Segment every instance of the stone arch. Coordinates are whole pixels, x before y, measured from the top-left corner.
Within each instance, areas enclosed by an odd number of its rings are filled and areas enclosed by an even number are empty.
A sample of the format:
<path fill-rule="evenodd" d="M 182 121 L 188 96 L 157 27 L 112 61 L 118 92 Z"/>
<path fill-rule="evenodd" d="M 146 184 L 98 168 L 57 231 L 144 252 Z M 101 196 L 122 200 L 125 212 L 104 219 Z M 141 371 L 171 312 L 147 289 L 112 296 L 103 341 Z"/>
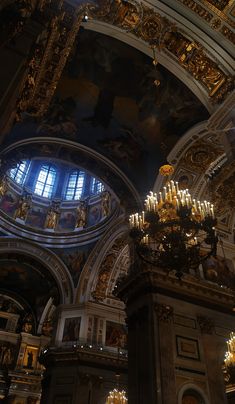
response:
<path fill-rule="evenodd" d="M 204 180 L 205 176 L 210 174 L 214 170 L 225 163 L 228 158 L 232 145 L 227 141 L 226 136 L 234 127 L 232 114 L 235 96 L 235 94 L 231 94 L 228 98 L 209 119 L 194 126 L 184 134 L 174 146 L 167 158 L 168 162 L 175 167 L 174 178 L 179 177 L 181 171 L 193 171 L 195 176 L 190 187 L 191 190 L 196 197 L 200 197 L 205 191 L 206 185 Z M 200 151 L 200 149 L 206 149 L 206 152 L 200 161 L 194 161 L 192 158 L 194 152 Z M 162 185 L 162 178 L 158 175 L 154 186 L 154 190 L 160 189 Z"/>
<path fill-rule="evenodd" d="M 72 303 L 73 299 L 73 291 L 72 280 L 70 275 L 64 263 L 58 258 L 56 254 L 49 250 L 31 242 L 20 239 L 8 237 L 4 237 L 0 239 L 0 255 L 4 253 L 24 254 L 35 259 L 43 265 L 51 274 L 54 278 L 57 284 L 60 293 L 61 299 L 61 304 Z"/>
<path fill-rule="evenodd" d="M 233 144 L 230 144 L 226 136 L 231 131 L 232 121 L 232 106 L 234 102 L 234 95 L 231 95 L 221 107 L 211 116 L 209 120 L 196 125 L 183 135 L 181 139 L 176 144 L 168 156 L 167 160 L 174 166 L 175 170 L 173 177 L 178 182 L 182 176 L 186 176 L 188 180 L 187 186 L 194 198 L 200 199 L 204 198 L 216 201 L 219 197 L 215 194 L 216 184 L 210 187 L 207 186 L 216 171 L 216 180 L 219 184 L 219 177 L 226 177 L 223 171 L 227 171 L 226 179 L 228 177 L 228 173 L 232 174 L 234 170 L 233 167 L 234 164 L 229 163 L 229 157 L 233 152 Z M 153 190 L 158 191 L 163 185 L 163 178 L 158 175 Z M 235 214 L 230 208 L 230 216 Z M 235 219 L 231 218 L 231 224 Z"/>
<path fill-rule="evenodd" d="M 209 401 L 205 393 L 200 387 L 195 384 L 191 383 L 187 383 L 182 386 L 181 387 L 178 393 L 178 404 L 182 404 L 183 397 L 186 392 L 189 391 L 193 391 L 203 400 L 202 404 L 209 404 Z"/>
<path fill-rule="evenodd" d="M 107 291 L 111 291 L 113 283 L 117 277 L 117 273 L 114 276 L 116 260 L 118 262 L 123 252 L 126 252 L 128 227 L 121 217 L 120 217 L 98 242 L 84 267 L 80 278 L 75 300 L 77 302 L 92 300 L 103 301 L 107 298 Z M 119 265 L 119 271 L 121 269 Z"/>
<path fill-rule="evenodd" d="M 98 4 L 97 8 L 91 7 L 90 12 L 92 19 L 85 23 L 84 27 L 97 31 L 116 38 L 127 43 L 145 53 L 151 56 L 150 44 L 154 43 L 162 50 L 157 55 L 159 62 L 187 85 L 208 109 L 211 112 L 215 109 L 211 102 L 213 98 L 219 102 L 221 102 L 225 95 L 224 90 L 228 94 L 233 87 L 232 80 L 233 69 L 232 66 L 232 58 L 222 49 L 215 51 L 221 46 L 208 36 L 197 25 L 197 30 L 194 31 L 188 27 L 188 22 L 179 11 L 174 10 L 163 7 L 158 2 L 151 6 L 135 1 L 125 3 L 126 10 L 122 14 L 122 2 L 117 6 L 112 0 L 107 2 Z M 197 62 L 195 64 L 202 62 L 215 72 L 214 68 L 221 77 L 220 84 L 216 87 L 207 79 L 201 71 L 198 75 L 194 69 L 194 60 L 187 62 L 187 52 L 183 54 L 177 52 L 177 46 L 170 47 L 168 40 L 172 44 L 172 40 L 178 43 L 182 41 L 182 45 L 186 49 L 188 45 L 195 47 Z M 154 25 L 154 31 L 150 30 Z M 183 23 L 179 24 L 179 19 Z M 218 95 L 222 92 L 223 96 Z"/>
<path fill-rule="evenodd" d="M 202 103 L 207 109 L 211 113 L 214 108 L 211 104 L 206 94 L 197 82 L 189 75 L 185 75 L 184 69 L 180 65 L 177 61 L 171 59 L 168 54 L 161 52 L 156 51 L 157 58 L 160 64 L 172 73 L 188 87 Z M 112 25 L 108 26 L 99 21 L 93 20 L 91 22 L 85 23 L 88 25 L 84 27 L 103 34 L 104 34 L 119 40 L 139 50 L 144 53 L 152 59 L 152 51 L 149 44 L 146 42 L 139 40 L 139 38 L 135 37 L 130 33 L 122 30 Z"/>
<path fill-rule="evenodd" d="M 117 257 L 113 267 L 112 267 L 108 284 L 107 289 L 107 296 L 111 296 L 115 287 L 117 280 L 119 276 L 122 277 L 126 276 L 129 270 L 131 262 L 130 249 L 130 248 L 129 244 L 126 244 L 121 250 Z"/>

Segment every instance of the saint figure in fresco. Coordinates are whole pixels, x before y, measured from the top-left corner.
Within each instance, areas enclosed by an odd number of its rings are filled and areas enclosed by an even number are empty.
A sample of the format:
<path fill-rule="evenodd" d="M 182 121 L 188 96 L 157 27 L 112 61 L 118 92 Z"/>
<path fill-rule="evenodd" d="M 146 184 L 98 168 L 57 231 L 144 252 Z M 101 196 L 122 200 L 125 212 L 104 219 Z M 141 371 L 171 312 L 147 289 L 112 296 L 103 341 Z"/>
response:
<path fill-rule="evenodd" d="M 55 229 L 57 225 L 59 212 L 58 212 L 55 210 L 50 210 L 48 213 L 45 224 L 45 228 L 50 229 Z"/>
<path fill-rule="evenodd" d="M 1 360 L 2 365 L 6 365 L 6 366 L 10 365 L 13 361 L 13 357 L 11 349 L 7 347 L 2 347 L 2 362 Z"/>
<path fill-rule="evenodd" d="M 78 207 L 77 209 L 77 213 L 76 228 L 83 227 L 86 225 L 87 215 L 87 210 L 85 202 L 81 202 Z"/>
<path fill-rule="evenodd" d="M 110 214 L 111 206 L 111 200 L 110 193 L 108 191 L 104 191 L 101 196 L 102 203 L 101 201 L 101 203 L 102 217 L 106 217 Z"/>
<path fill-rule="evenodd" d="M 16 209 L 14 217 L 25 221 L 29 210 L 31 206 L 31 196 L 29 195 L 25 197 L 20 198 L 19 207 Z"/>

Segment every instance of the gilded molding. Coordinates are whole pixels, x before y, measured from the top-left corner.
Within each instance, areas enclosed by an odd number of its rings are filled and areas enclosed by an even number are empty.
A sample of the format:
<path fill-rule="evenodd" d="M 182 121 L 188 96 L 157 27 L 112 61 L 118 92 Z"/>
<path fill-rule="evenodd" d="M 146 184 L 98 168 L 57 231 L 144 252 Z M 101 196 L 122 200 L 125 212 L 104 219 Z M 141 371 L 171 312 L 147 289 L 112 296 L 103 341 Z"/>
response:
<path fill-rule="evenodd" d="M 200 0 L 203 5 L 207 7 L 206 8 L 199 4 L 194 0 L 178 0 L 183 4 L 198 15 L 201 18 L 208 22 L 213 29 L 217 31 L 221 26 L 223 21 L 230 25 L 231 27 L 235 27 L 235 22 L 224 13 L 230 6 L 232 0 L 227 0 L 221 2 L 217 0 Z M 231 34 L 224 34 L 223 30 L 222 28 L 219 32 L 226 37 L 230 42 L 235 43 Z"/>
<path fill-rule="evenodd" d="M 206 21 L 209 22 L 212 20 L 213 16 L 213 14 L 209 12 L 206 8 L 202 7 L 201 5 L 197 3 L 193 0 L 180 0 L 181 2 L 182 3 L 190 9 L 197 14 Z"/>
<path fill-rule="evenodd" d="M 224 7 L 225 2 L 219 2 L 219 0 L 201 0 L 199 1 L 203 4 L 210 10 L 220 18 L 221 18 L 221 20 L 226 22 L 233 27 L 235 27 L 235 22 L 226 14 L 230 7 L 233 3 L 234 0 L 226 0 L 227 5 Z M 220 3 L 220 7 L 219 9 L 219 5 Z M 217 7 L 216 5 L 217 3 Z"/>
<path fill-rule="evenodd" d="M 46 112 L 56 88 L 69 54 L 73 45 L 82 20 L 82 16 L 75 13 L 73 7 L 68 9 L 66 9 L 61 12 L 57 20 L 52 27 L 52 31 L 43 58 L 39 74 L 37 75 L 31 107 L 34 111 L 34 115 L 41 116 Z"/>
<path fill-rule="evenodd" d="M 222 11 L 228 6 L 233 3 L 231 2 L 234 0 L 206 0 L 207 3 L 209 3 L 221 11 Z"/>
<path fill-rule="evenodd" d="M 226 12 L 228 8 L 232 5 L 234 0 L 200 0 L 200 2 L 206 5 L 214 11 L 215 9 L 221 12 Z"/>
<path fill-rule="evenodd" d="M 220 31 L 226 38 L 234 44 L 235 44 L 235 32 L 233 31 L 225 25 L 223 25 Z"/>
<path fill-rule="evenodd" d="M 122 251 L 126 244 L 126 237 L 119 237 L 115 242 L 112 247 L 108 252 L 105 257 L 100 267 L 100 268 L 97 281 L 95 288 L 91 294 L 91 295 L 95 301 L 102 301 L 106 298 L 107 294 L 108 286 L 111 276 L 112 270 L 115 265 L 115 263 L 121 251 Z"/>
<path fill-rule="evenodd" d="M 235 205 L 235 190 L 234 186 L 235 176 L 235 162 L 227 164 L 223 167 L 215 178 L 211 180 L 209 184 L 209 188 L 211 195 L 211 199 L 215 206 L 215 210 L 218 216 L 224 214 L 227 210 L 231 212 Z"/>
<path fill-rule="evenodd" d="M 76 9 L 65 3 L 61 9 L 61 1 L 54 11 L 54 16 L 47 21 L 49 27 L 46 40 L 42 39 L 36 46 L 33 56 L 30 60 L 28 66 L 28 73 L 26 77 L 21 95 L 18 101 L 16 116 L 17 121 L 21 119 L 21 113 L 26 111 L 35 116 L 43 116 L 46 112 L 56 89 L 61 75 L 81 24 L 82 20 L 82 14 L 76 13 Z M 45 11 L 47 6 L 43 5 Z"/>
<path fill-rule="evenodd" d="M 214 145 L 210 143 L 205 141 L 200 140 L 196 142 L 185 152 L 180 164 L 182 168 L 183 167 L 191 171 L 193 170 L 199 173 L 205 172 L 212 162 L 216 160 L 217 157 L 223 153 L 223 149 L 217 145 Z"/>

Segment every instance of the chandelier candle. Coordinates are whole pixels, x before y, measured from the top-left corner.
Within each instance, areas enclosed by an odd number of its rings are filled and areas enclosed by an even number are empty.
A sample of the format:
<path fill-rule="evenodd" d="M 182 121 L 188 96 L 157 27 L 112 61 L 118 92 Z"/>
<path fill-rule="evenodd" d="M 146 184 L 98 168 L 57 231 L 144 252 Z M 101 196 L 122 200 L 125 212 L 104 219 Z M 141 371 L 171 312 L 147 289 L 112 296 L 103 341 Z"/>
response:
<path fill-rule="evenodd" d="M 234 332 L 231 332 L 230 337 L 230 338 L 227 342 L 228 351 L 225 354 L 225 358 L 224 362 L 226 367 L 230 367 L 235 365 L 235 336 Z"/>
<path fill-rule="evenodd" d="M 217 240 L 215 233 L 216 220 L 214 214 L 214 205 L 207 201 L 201 202 L 192 198 L 188 189 L 180 190 L 178 183 L 172 180 L 167 182 L 163 188 L 163 192 L 156 193 L 150 192 L 145 201 L 145 210 L 140 213 L 135 213 L 130 215 L 129 222 L 132 236 L 135 242 L 138 253 L 149 262 L 170 270 L 176 269 L 176 274 L 179 278 L 190 269 L 196 269 L 200 263 L 211 255 L 215 255 Z M 167 176 L 173 173 L 173 166 L 167 165 L 160 168 L 160 173 Z"/>
<path fill-rule="evenodd" d="M 117 389 L 115 389 L 110 392 L 108 397 L 106 401 L 106 404 L 127 404 L 128 399 L 127 401 L 126 392 L 124 390 L 120 391 Z"/>

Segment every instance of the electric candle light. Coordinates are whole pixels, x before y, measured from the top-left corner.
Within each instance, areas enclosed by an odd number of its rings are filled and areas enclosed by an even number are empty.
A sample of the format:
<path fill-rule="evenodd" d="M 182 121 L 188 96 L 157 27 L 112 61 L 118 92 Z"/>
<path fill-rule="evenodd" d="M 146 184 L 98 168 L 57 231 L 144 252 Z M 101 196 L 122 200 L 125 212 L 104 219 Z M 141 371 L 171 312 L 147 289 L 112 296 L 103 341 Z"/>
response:
<path fill-rule="evenodd" d="M 213 204 L 207 201 L 202 202 L 192 199 L 188 189 L 184 190 L 179 190 L 178 183 L 172 180 L 163 188 L 165 192 L 153 193 L 151 190 L 145 201 L 145 208 L 147 212 L 153 212 L 158 214 L 163 205 L 167 203 L 171 205 L 171 208 L 175 209 L 175 215 L 173 216 L 178 216 L 178 212 L 180 207 L 187 206 L 187 208 L 191 210 L 192 219 L 195 220 L 193 217 L 195 215 L 201 219 L 203 219 L 207 216 L 214 218 L 214 209 Z M 141 216 L 137 213 L 130 215 L 129 223 L 131 228 L 138 227 L 136 228 L 142 229 L 146 226 L 145 217 L 145 213 L 143 210 Z"/>
<path fill-rule="evenodd" d="M 118 389 L 114 389 L 114 390 L 109 392 L 109 395 L 106 401 L 106 404 L 126 404 L 128 401 L 126 396 L 126 392 L 124 390 L 120 391 Z"/>
<path fill-rule="evenodd" d="M 228 349 L 226 353 L 225 352 L 225 357 L 224 362 L 227 367 L 235 366 L 235 336 L 234 332 L 231 332 L 230 334 L 230 338 L 227 342 L 226 340 L 227 345 L 227 349 Z"/>
<path fill-rule="evenodd" d="M 169 270 L 174 270 L 177 277 L 181 277 L 183 272 L 187 272 L 191 269 L 196 269 L 200 263 L 211 255 L 215 253 L 216 249 L 217 239 L 215 232 L 215 227 L 216 221 L 214 217 L 214 212 L 213 205 L 207 201 L 200 202 L 192 198 L 188 189 L 180 190 L 177 181 L 169 180 L 160 192 L 156 193 L 150 191 L 145 200 L 145 209 L 140 214 L 136 213 L 130 215 L 130 228 L 134 230 L 130 235 L 135 239 L 137 250 L 143 259 L 150 263 Z M 173 171 L 168 166 L 164 166 L 162 171 L 168 173 Z"/>

